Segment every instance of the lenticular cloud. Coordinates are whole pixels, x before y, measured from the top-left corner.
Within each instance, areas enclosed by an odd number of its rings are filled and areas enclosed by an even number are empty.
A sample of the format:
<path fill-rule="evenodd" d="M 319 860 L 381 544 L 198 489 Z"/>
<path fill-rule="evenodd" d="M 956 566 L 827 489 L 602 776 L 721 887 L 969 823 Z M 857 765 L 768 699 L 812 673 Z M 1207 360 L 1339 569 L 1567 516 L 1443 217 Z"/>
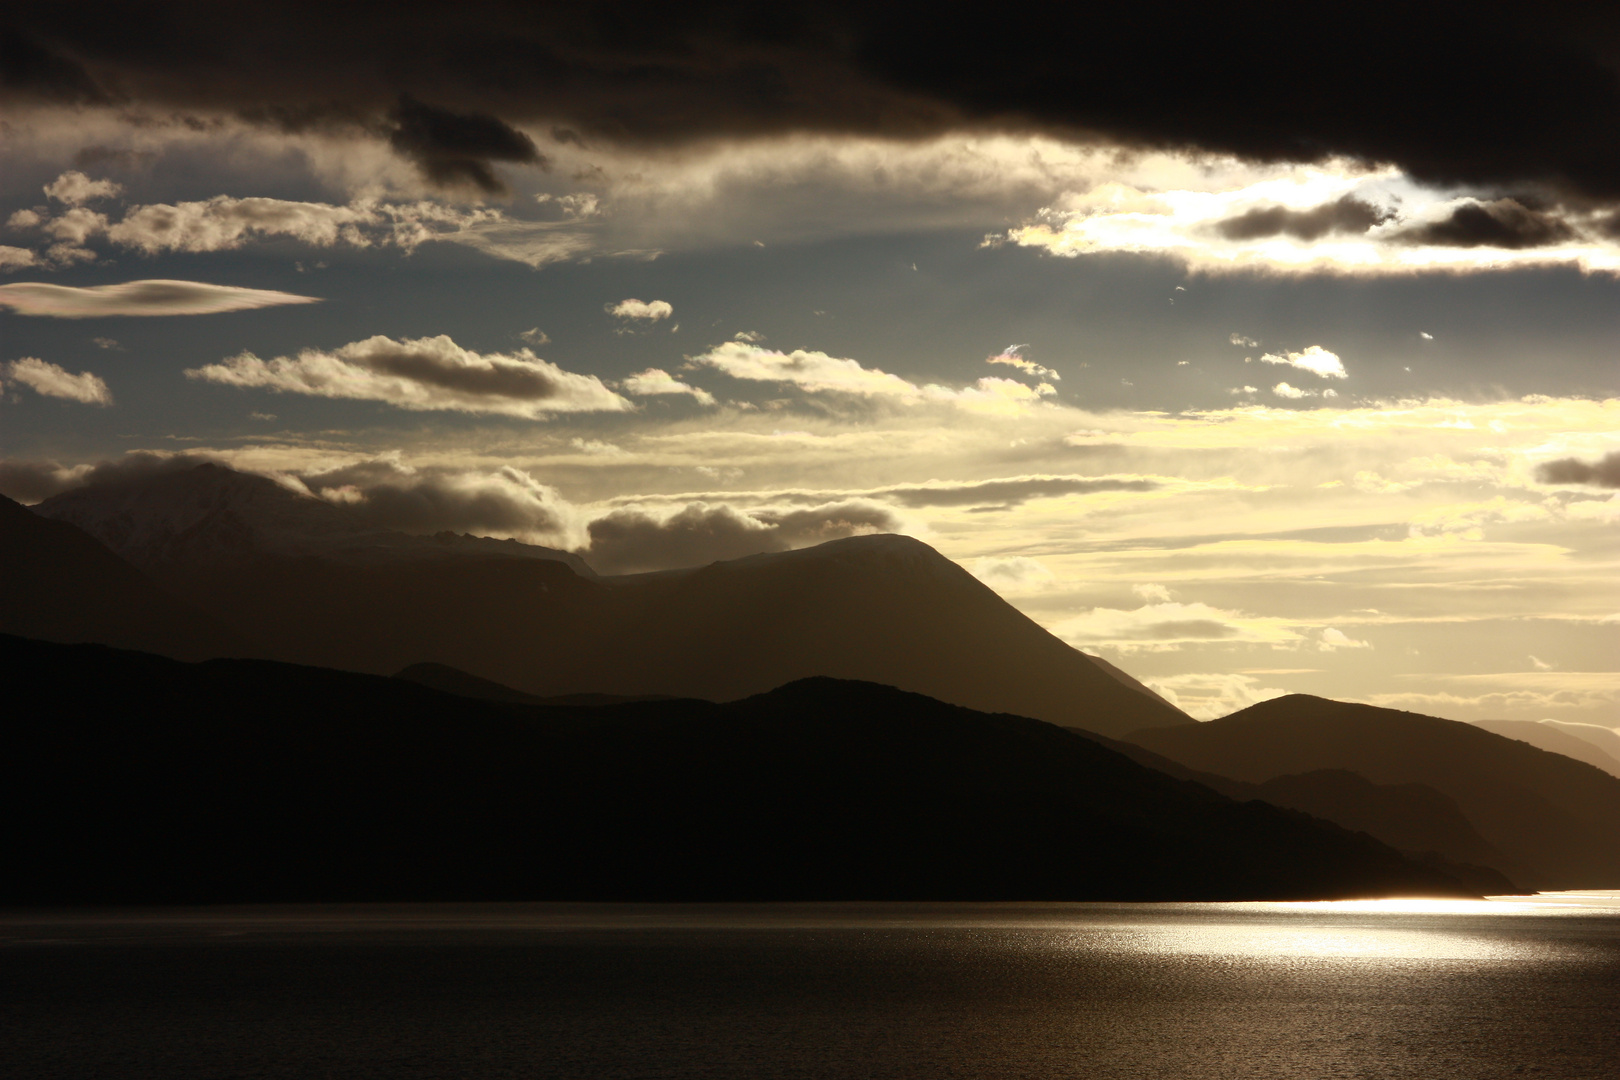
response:
<path fill-rule="evenodd" d="M 75 287 L 36 282 L 23 282 L 0 285 L 0 307 L 8 307 L 20 315 L 68 318 L 123 316 L 164 316 L 210 314 L 283 305 L 317 303 L 319 298 L 275 291 L 175 280 L 153 279 L 90 287 Z"/>

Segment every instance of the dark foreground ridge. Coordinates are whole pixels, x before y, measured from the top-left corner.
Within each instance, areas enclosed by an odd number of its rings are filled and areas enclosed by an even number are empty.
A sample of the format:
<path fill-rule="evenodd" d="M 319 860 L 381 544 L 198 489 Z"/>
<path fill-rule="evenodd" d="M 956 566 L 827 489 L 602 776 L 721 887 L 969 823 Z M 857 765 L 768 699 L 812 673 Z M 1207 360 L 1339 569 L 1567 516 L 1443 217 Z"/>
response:
<path fill-rule="evenodd" d="M 561 709 L 469 700 L 403 681 L 260 661 L 218 660 L 192 665 L 144 654 L 0 637 L 0 663 L 11 705 L 0 723 L 1 901 L 8 904 L 483 899 L 759 900 L 799 899 L 1142 900 L 1288 899 L 1464 893 L 1453 878 L 1407 861 L 1391 848 L 1300 813 L 1231 799 L 1152 770 L 1075 733 L 1035 720 L 978 713 L 879 685 L 815 678 L 724 706 L 689 699 Z"/>

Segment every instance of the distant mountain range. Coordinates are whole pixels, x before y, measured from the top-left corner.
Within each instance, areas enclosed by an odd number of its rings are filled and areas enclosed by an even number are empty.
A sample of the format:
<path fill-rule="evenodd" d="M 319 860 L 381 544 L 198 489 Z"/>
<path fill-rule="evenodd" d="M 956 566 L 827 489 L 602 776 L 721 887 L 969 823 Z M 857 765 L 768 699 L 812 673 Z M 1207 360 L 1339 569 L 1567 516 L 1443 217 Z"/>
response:
<path fill-rule="evenodd" d="M 218 660 L 189 665 L 147 654 L 0 637 L 10 708 L 0 724 L 1 904 L 417 899 L 738 900 L 809 899 L 1027 899 L 1204 900 L 1467 894 L 1456 878 L 1413 862 L 1369 837 L 1262 802 L 1240 802 L 1145 767 L 1080 735 L 1036 720 L 980 713 L 874 684 L 815 678 L 722 706 L 692 699 L 553 709 L 456 697 L 412 682 L 262 661 Z"/>
<path fill-rule="evenodd" d="M 543 698 L 585 693 L 624 696 L 669 695 L 726 702 L 816 675 L 878 682 L 980 710 L 1003 711 L 1116 735 L 1145 726 L 1192 723 L 1184 713 L 1123 672 L 1056 639 L 950 560 L 917 541 L 897 535 L 855 537 L 797 551 L 732 560 L 694 569 L 602 578 L 572 554 L 518 543 L 444 534 L 428 537 L 361 528 L 335 507 L 271 481 L 214 465 L 199 465 L 75 489 L 33 508 L 42 517 L 77 526 L 147 574 L 168 593 L 256 643 L 249 655 L 386 675 L 416 663 L 437 663 Z"/>
<path fill-rule="evenodd" d="M 1484 730 L 1482 726 L 1303 695 L 1292 695 L 1264 702 L 1218 720 L 1174 729 L 1147 729 L 1130 734 L 1129 740 L 1187 767 L 1267 788 L 1279 779 L 1324 770 L 1346 770 L 1376 785 L 1422 785 L 1446 797 L 1496 853 L 1493 857 L 1466 836 L 1439 848 L 1441 854 L 1464 861 L 1484 861 L 1525 887 L 1544 889 L 1620 887 L 1620 780 L 1592 765 Z"/>
<path fill-rule="evenodd" d="M 1620 786 L 1605 744 L 1620 735 L 1588 725 L 1461 723 L 1297 695 L 1199 725 L 1127 674 L 1052 637 L 948 559 L 904 536 L 869 536 L 679 571 L 605 578 L 567 551 L 455 534 L 420 536 L 367 528 L 335 507 L 262 478 L 207 464 L 76 490 L 31 510 L 0 498 L 0 635 L 0 660 L 14 707 L 2 723 L 13 814 L 40 843 L 83 854 L 77 878 L 47 871 L 48 850 L 23 837 L 17 856 L 60 886 L 33 899 L 443 897 L 447 896 L 1209 898 L 1620 886 Z M 103 649 L 53 650 L 46 642 L 94 642 L 180 658 L 259 657 L 191 666 Z M 705 845 L 738 863 L 728 872 Z"/>

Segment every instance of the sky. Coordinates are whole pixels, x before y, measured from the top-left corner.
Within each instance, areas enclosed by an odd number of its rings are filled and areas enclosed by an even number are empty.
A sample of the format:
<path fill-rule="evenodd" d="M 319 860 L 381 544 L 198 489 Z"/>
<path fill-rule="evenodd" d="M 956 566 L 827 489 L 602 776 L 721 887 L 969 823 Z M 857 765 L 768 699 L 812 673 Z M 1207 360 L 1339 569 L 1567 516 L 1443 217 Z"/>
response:
<path fill-rule="evenodd" d="M 906 5 L 461 4 L 419 15 L 373 4 L 16 4 L 0 28 L 0 492 L 27 503 L 159 457 L 191 456 L 263 474 L 388 527 L 484 533 L 578 551 L 601 572 L 642 572 L 892 530 L 927 541 L 1064 640 L 1116 663 L 1204 719 L 1283 693 L 1305 692 L 1463 719 L 1560 719 L 1620 726 L 1620 142 L 1620 22 L 1591 5 L 1555 5 L 1512 24 L 1439 3 L 1387 25 L 1329 5 L 1307 21 L 1274 5 L 1221 9 L 1166 28 L 1150 15 L 1031 5 L 1015 27 L 990 10 L 948 21 Z"/>

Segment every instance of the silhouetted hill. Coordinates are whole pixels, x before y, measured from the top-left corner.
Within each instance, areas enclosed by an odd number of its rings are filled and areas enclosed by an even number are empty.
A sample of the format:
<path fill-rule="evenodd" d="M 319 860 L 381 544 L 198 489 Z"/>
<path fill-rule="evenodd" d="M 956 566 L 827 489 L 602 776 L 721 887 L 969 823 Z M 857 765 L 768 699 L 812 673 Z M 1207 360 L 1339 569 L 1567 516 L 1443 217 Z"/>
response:
<path fill-rule="evenodd" d="M 632 696 L 582 693 L 548 698 L 523 693 L 490 680 L 482 679 L 446 665 L 418 662 L 395 674 L 394 678 L 464 697 L 485 701 L 559 707 L 592 707 L 650 700 L 676 700 L 668 695 Z"/>
<path fill-rule="evenodd" d="M 1304 812 L 1353 831 L 1365 833 L 1460 880 L 1472 890 L 1487 895 L 1519 894 L 1526 891 L 1493 866 L 1503 862 L 1501 853 L 1481 837 L 1451 798 L 1424 784 L 1374 784 L 1358 774 L 1342 770 L 1325 770 L 1274 777 L 1261 785 L 1191 768 L 1137 744 L 1071 729 L 1110 747 L 1144 766 L 1181 779 L 1194 781 L 1236 801 L 1258 800 Z"/>
<path fill-rule="evenodd" d="M 875 685 L 814 678 L 727 705 L 675 700 L 572 710 L 471 701 L 400 680 L 258 661 L 218 660 L 189 665 L 138 653 L 0 637 L 0 657 L 13 707 L 0 722 L 1 899 L 10 904 L 399 899 L 1229 899 L 1455 893 L 1455 881 L 1412 864 L 1377 842 L 1263 803 L 1239 803 L 1144 768 L 1090 740 L 1036 720 L 987 715 Z"/>
<path fill-rule="evenodd" d="M 40 517 L 14 501 L 0 495 L 0 632 L 63 642 L 99 642 L 187 659 L 251 651 L 241 636 L 205 614 L 172 598 L 140 571 L 75 526 Z"/>
<path fill-rule="evenodd" d="M 1278 777 L 1324 769 L 1350 770 L 1377 784 L 1425 784 L 1452 799 L 1481 837 L 1501 854 L 1489 864 L 1524 886 L 1541 889 L 1620 886 L 1620 780 L 1584 763 L 1505 738 L 1466 723 L 1295 694 L 1264 702 L 1219 720 L 1187 727 L 1143 730 L 1132 734 L 1130 740 L 1188 766 L 1258 784 Z"/>
<path fill-rule="evenodd" d="M 759 693 L 795 679 L 819 675 L 879 682 L 981 710 L 1007 712 L 1117 735 L 1140 727 L 1193 722 L 1132 678 L 1053 637 L 960 567 L 918 541 L 903 536 L 859 536 L 803 550 L 720 562 L 698 569 L 599 579 L 571 555 L 493 541 L 436 544 L 433 538 L 352 531 L 333 507 L 265 480 L 210 464 L 100 488 L 94 484 L 44 502 L 38 512 L 70 519 L 102 537 L 178 596 L 254 633 L 274 659 L 384 675 L 421 662 L 440 664 L 544 699 L 586 693 L 631 697 L 666 695 L 724 701 Z"/>
<path fill-rule="evenodd" d="M 1593 741 L 1571 734 L 1568 730 L 1533 721 L 1486 721 L 1471 721 L 1477 727 L 1505 737 L 1527 743 L 1538 748 L 1588 763 L 1616 777 L 1620 777 L 1620 760 L 1607 753 Z"/>

